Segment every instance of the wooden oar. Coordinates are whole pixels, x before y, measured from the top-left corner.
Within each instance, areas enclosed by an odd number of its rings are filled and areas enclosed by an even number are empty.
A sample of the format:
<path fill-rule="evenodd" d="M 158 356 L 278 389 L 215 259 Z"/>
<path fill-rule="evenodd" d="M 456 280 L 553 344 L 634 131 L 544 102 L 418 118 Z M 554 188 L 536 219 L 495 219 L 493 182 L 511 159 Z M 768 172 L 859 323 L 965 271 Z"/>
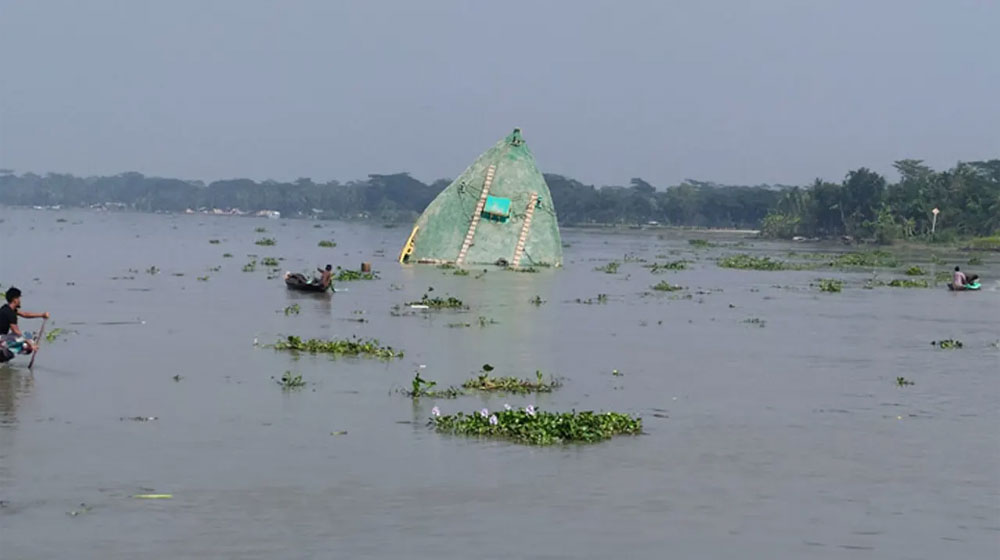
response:
<path fill-rule="evenodd" d="M 30 361 L 28 367 L 30 371 L 33 367 L 33 365 L 40 349 L 41 340 L 42 340 L 47 319 L 48 318 L 44 318 L 36 339 L 36 344 Z"/>

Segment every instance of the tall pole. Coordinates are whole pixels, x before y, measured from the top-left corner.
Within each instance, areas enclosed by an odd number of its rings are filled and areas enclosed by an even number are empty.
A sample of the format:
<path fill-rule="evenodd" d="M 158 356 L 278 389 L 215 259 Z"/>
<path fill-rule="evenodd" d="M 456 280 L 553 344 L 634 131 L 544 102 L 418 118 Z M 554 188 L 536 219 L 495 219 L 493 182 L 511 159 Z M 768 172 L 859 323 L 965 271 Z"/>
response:
<path fill-rule="evenodd" d="M 939 208 L 934 208 L 932 211 L 933 216 L 932 221 L 932 236 L 935 232 L 936 228 L 936 221 L 937 217 L 940 212 Z"/>

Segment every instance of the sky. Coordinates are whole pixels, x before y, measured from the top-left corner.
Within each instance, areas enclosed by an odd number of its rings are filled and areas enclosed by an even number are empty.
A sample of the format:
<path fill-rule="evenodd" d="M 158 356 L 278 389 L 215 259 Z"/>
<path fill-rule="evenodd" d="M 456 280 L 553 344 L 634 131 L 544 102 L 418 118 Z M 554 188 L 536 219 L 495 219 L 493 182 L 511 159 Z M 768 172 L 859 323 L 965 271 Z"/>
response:
<path fill-rule="evenodd" d="M 942 169 L 963 161 L 1000 158 L 1000 0 L 679 0 L 637 1 L 253 0 L 89 1 L 0 0 L 0 169 L 110 176 L 124 171 L 206 181 L 228 178 L 350 180 L 376 173 L 408 172 L 424 181 L 458 176 L 480 153 L 519 126 L 542 171 L 567 175 L 589 184 L 625 184 L 635 176 L 662 187 L 690 178 L 732 184 L 807 184 L 817 177 L 839 181 L 848 170 L 865 166 L 891 175 L 893 160 L 914 157 Z"/>

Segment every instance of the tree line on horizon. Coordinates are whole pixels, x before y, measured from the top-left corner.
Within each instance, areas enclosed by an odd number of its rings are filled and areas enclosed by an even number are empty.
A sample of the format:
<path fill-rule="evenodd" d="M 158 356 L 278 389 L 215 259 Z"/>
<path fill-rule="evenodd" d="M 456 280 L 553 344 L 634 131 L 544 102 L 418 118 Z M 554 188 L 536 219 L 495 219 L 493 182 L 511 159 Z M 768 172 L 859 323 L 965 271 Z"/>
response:
<path fill-rule="evenodd" d="M 841 184 L 818 180 L 808 186 L 735 186 L 692 180 L 660 190 L 641 178 L 633 178 L 627 186 L 592 186 L 558 174 L 544 174 L 562 225 L 658 223 L 662 225 L 761 229 L 764 235 L 776 237 L 817 237 L 848 236 L 885 242 L 929 233 L 933 208 L 940 208 L 936 231 L 964 235 L 988 235 L 1000 229 L 1000 159 L 959 164 L 949 170 L 937 172 L 915 159 L 894 162 L 901 179 L 890 185 L 883 176 L 864 168 L 849 172 Z M 205 182 L 146 176 L 132 171 L 112 176 L 83 177 L 56 173 L 42 175 L 0 170 L 0 203 L 11 205 L 80 207 L 112 203 L 140 211 L 180 212 L 190 209 L 278 210 L 285 216 L 308 215 L 329 219 L 377 219 L 387 221 L 412 221 L 450 181 L 444 179 L 425 184 L 406 173 L 370 174 L 366 180 L 318 183 L 306 178 L 285 182 L 239 179 Z"/>

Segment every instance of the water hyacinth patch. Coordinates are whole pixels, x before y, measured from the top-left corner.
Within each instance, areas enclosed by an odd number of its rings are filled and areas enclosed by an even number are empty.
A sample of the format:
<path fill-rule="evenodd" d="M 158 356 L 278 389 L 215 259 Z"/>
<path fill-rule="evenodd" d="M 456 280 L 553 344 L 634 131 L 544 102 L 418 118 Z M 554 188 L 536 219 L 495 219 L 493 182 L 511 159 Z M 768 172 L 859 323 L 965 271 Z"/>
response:
<path fill-rule="evenodd" d="M 261 246 L 272 246 L 276 245 L 276 240 L 272 238 L 262 238 L 255 241 L 255 244 Z"/>
<path fill-rule="evenodd" d="M 548 383 L 544 382 L 543 375 L 540 371 L 536 371 L 536 376 L 535 380 L 527 379 L 521 379 L 514 377 L 494 377 L 486 373 L 480 375 L 475 378 L 463 382 L 462 388 L 491 392 L 505 392 L 522 394 L 536 392 L 549 392 L 561 386 L 561 382 L 553 378 Z"/>
<path fill-rule="evenodd" d="M 332 248 L 337 246 L 336 242 L 329 240 L 322 240 L 318 242 L 318 246 L 324 248 Z"/>
<path fill-rule="evenodd" d="M 918 266 L 912 266 L 906 270 L 905 273 L 908 276 L 922 276 L 926 273 Z"/>
<path fill-rule="evenodd" d="M 823 292 L 834 293 L 838 293 L 842 291 L 843 286 L 843 282 L 839 280 L 833 279 L 820 279 L 818 282 L 819 289 Z"/>
<path fill-rule="evenodd" d="M 404 305 L 409 306 L 426 306 L 431 309 L 469 309 L 462 300 L 452 297 L 443 298 L 437 297 L 431 298 L 428 294 L 424 294 L 420 301 L 409 302 Z"/>
<path fill-rule="evenodd" d="M 960 349 L 964 347 L 964 344 L 960 340 L 952 339 L 946 339 L 938 341 L 931 341 L 931 346 L 936 345 L 940 349 Z"/>
<path fill-rule="evenodd" d="M 613 261 L 602 267 L 596 267 L 595 270 L 597 271 L 604 272 L 608 274 L 615 274 L 619 271 L 620 263 Z"/>
<path fill-rule="evenodd" d="M 522 410 L 511 409 L 490 413 L 486 408 L 472 415 L 461 412 L 451 415 L 433 415 L 429 423 L 440 433 L 509 440 L 516 443 L 532 445 L 549 445 L 563 443 L 593 443 L 605 440 L 617 435 L 637 435 L 643 432 L 640 418 L 614 412 L 595 413 L 591 411 L 560 413 L 541 411 L 530 406 Z"/>
<path fill-rule="evenodd" d="M 275 343 L 273 347 L 277 350 L 316 353 L 322 353 L 345 356 L 364 356 L 384 359 L 403 358 L 403 351 L 396 350 L 389 346 L 381 346 L 377 339 L 364 339 L 353 337 L 349 339 L 331 340 L 312 339 L 304 340 L 296 336 L 290 336 Z"/>
<path fill-rule="evenodd" d="M 283 390 L 289 390 L 304 387 L 306 384 L 301 375 L 297 374 L 293 374 L 287 370 L 277 382 L 281 386 Z"/>
<path fill-rule="evenodd" d="M 720 258 L 717 265 L 724 268 L 771 271 L 792 270 L 800 267 L 765 256 L 759 257 L 747 254 L 737 254 Z"/>
<path fill-rule="evenodd" d="M 650 287 L 656 291 L 660 291 L 669 292 L 682 290 L 685 288 L 677 285 L 673 285 L 666 281 L 662 281 Z"/>
<path fill-rule="evenodd" d="M 266 257 L 261 260 L 260 264 L 265 267 L 269 267 L 273 268 L 279 266 L 279 259 L 272 257 Z"/>
<path fill-rule="evenodd" d="M 851 253 L 847 253 L 836 256 L 833 260 L 828 263 L 830 267 L 883 267 L 890 268 L 898 266 L 898 262 L 892 254 L 884 251 L 869 251 L 871 252 Z"/>
<path fill-rule="evenodd" d="M 462 391 L 452 386 L 442 390 L 435 390 L 437 383 L 431 380 L 426 380 L 421 377 L 418 369 L 411 383 L 411 387 L 410 391 L 404 390 L 400 392 L 413 399 L 419 399 L 420 397 L 435 398 L 455 398 L 462 395 Z M 439 409 L 435 406 L 431 413 L 435 415 L 440 415 Z"/>
<path fill-rule="evenodd" d="M 926 288 L 930 287 L 926 279 L 893 279 L 886 284 L 891 287 L 910 288 Z"/>
<path fill-rule="evenodd" d="M 642 266 L 651 270 L 649 271 L 654 274 L 666 271 L 675 271 L 686 270 L 688 267 L 688 261 L 681 260 L 662 263 L 654 263 Z"/>
<path fill-rule="evenodd" d="M 371 280 L 375 280 L 379 278 L 378 274 L 375 272 L 363 272 L 345 269 L 338 266 L 336 270 L 337 274 L 333 277 L 337 281 L 350 281 Z"/>

